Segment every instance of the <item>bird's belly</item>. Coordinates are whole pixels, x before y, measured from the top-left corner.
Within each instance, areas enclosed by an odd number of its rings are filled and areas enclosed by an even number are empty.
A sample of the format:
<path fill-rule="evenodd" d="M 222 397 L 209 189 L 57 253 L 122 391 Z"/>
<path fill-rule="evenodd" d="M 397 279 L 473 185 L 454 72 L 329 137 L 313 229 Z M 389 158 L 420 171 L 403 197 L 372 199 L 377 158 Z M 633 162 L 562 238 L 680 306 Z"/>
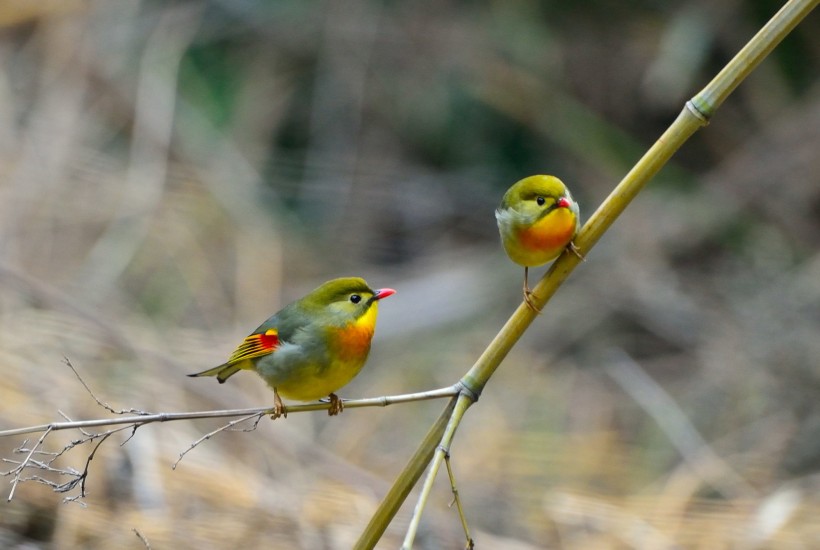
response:
<path fill-rule="evenodd" d="M 303 401 L 315 400 L 329 395 L 347 384 L 356 376 L 363 366 L 363 362 L 358 363 L 344 362 L 338 362 L 323 370 L 317 368 L 309 369 L 302 378 L 291 380 L 277 386 L 278 393 L 285 398 Z"/>
<path fill-rule="evenodd" d="M 262 378 L 283 397 L 294 400 L 307 401 L 325 397 L 343 387 L 361 371 L 369 353 L 371 340 L 374 331 L 377 306 L 373 304 L 368 312 L 352 323 L 341 328 L 331 327 L 323 336 L 327 343 L 327 348 L 304 346 L 287 343 L 280 346 L 277 351 L 258 360 L 255 365 L 255 369 Z"/>
<path fill-rule="evenodd" d="M 284 398 L 301 401 L 310 401 L 325 397 L 349 383 L 359 372 L 364 364 L 364 360 L 356 361 L 344 361 L 338 360 L 329 363 L 322 361 L 307 361 L 297 365 L 290 365 L 285 367 L 259 362 L 256 369 L 259 375 Z"/>

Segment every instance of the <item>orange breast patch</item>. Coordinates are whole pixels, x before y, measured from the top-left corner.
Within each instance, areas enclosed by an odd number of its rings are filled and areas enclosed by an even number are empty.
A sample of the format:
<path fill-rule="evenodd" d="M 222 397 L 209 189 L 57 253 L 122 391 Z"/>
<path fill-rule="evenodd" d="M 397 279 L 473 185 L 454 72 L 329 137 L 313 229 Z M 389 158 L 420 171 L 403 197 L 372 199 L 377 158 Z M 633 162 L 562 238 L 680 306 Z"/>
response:
<path fill-rule="evenodd" d="M 374 330 L 374 326 L 362 326 L 356 322 L 344 328 L 339 329 L 336 335 L 336 350 L 341 361 L 355 360 L 361 358 L 367 355 L 369 351 Z"/>
<path fill-rule="evenodd" d="M 526 248 L 534 251 L 539 250 L 560 249 L 567 245 L 572 238 L 575 230 L 576 223 L 573 212 L 566 208 L 559 208 L 541 219 L 536 223 L 520 232 L 520 242 Z"/>

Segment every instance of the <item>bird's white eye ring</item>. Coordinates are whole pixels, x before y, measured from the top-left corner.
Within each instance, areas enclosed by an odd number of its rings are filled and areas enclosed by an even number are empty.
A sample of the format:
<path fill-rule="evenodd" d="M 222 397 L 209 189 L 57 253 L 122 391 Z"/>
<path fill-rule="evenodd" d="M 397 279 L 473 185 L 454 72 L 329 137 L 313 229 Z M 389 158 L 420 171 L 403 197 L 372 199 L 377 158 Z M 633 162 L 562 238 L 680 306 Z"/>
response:
<path fill-rule="evenodd" d="M 352 303 L 357 304 L 361 301 L 361 296 L 357 294 L 352 294 L 349 299 Z"/>

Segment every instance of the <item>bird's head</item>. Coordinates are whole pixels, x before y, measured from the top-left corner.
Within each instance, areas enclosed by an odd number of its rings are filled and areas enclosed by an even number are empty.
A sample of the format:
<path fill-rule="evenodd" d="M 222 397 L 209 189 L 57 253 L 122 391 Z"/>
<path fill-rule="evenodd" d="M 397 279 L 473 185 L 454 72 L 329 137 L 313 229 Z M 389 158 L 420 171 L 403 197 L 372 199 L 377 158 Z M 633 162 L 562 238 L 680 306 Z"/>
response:
<path fill-rule="evenodd" d="M 373 290 L 363 279 L 356 277 L 334 279 L 325 283 L 304 297 L 301 304 L 303 308 L 319 315 L 328 315 L 335 320 L 344 323 L 357 320 L 374 308 L 378 301 L 394 294 L 395 290 L 388 288 Z"/>
<path fill-rule="evenodd" d="M 528 218 L 531 223 L 540 218 L 559 208 L 568 208 L 577 214 L 578 208 L 569 191 L 562 181 L 554 176 L 542 175 L 534 175 L 523 179 L 514 184 L 504 195 L 501 205 L 500 210 L 512 210 Z"/>

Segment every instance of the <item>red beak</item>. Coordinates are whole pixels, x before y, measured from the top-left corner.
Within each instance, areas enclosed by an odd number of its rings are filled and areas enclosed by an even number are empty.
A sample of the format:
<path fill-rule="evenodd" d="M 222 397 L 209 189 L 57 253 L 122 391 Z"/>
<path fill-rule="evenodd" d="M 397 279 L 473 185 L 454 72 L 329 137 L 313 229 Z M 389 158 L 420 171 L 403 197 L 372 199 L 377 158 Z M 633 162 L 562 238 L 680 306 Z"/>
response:
<path fill-rule="evenodd" d="M 571 204 L 570 200 L 566 197 L 560 197 L 556 202 L 556 206 L 559 207 L 568 208 L 572 205 Z"/>
<path fill-rule="evenodd" d="M 379 300 L 390 296 L 396 293 L 396 290 L 389 288 L 383 288 L 375 291 L 374 298 L 375 300 Z"/>

